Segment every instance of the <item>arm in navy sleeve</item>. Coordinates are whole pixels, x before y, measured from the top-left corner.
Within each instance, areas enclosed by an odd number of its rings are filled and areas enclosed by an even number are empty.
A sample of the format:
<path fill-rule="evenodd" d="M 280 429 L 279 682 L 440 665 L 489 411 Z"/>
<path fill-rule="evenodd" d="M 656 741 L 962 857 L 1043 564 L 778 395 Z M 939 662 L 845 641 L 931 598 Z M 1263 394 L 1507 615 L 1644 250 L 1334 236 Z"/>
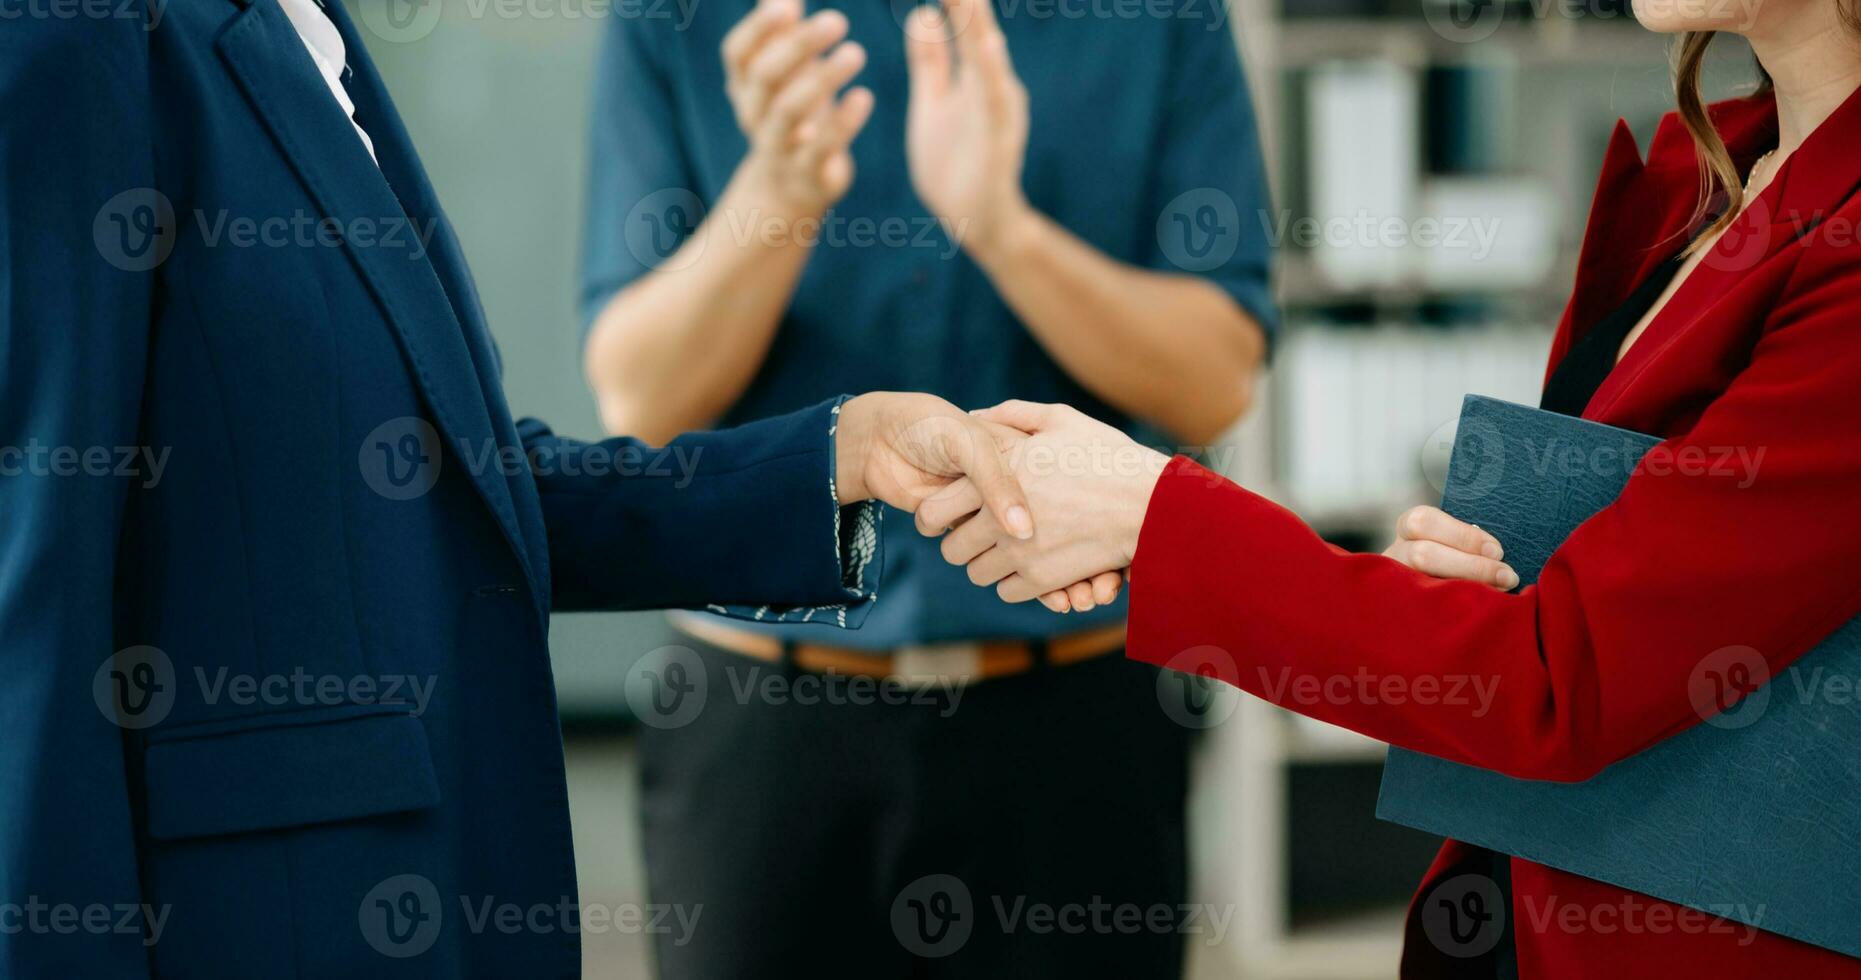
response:
<path fill-rule="evenodd" d="M 547 524 L 554 608 L 560 609 L 706 608 L 740 617 L 780 621 L 818 621 L 856 627 L 873 597 L 878 574 L 880 505 L 872 502 L 842 508 L 835 487 L 834 431 L 841 399 L 796 412 L 722 431 L 687 434 L 658 449 L 624 437 L 589 443 L 559 438 L 534 419 L 521 422 L 519 432 L 532 465 Z"/>

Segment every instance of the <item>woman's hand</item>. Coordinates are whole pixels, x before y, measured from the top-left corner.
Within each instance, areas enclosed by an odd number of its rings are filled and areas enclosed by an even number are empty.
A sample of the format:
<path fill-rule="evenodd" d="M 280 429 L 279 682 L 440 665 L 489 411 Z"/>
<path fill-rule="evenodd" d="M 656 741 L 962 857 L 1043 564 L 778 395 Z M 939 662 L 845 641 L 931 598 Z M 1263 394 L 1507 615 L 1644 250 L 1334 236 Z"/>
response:
<path fill-rule="evenodd" d="M 1397 539 L 1383 554 L 1432 577 L 1475 581 L 1508 591 L 1520 584 L 1517 573 L 1503 562 L 1504 552 L 1498 540 L 1478 526 L 1457 520 L 1435 506 L 1418 506 L 1407 511 L 1397 520 Z"/>
<path fill-rule="evenodd" d="M 985 513 L 963 520 L 981 506 L 981 496 L 968 483 L 957 483 L 927 500 L 918 512 L 918 530 L 931 537 L 946 533 L 941 552 L 950 563 L 966 565 L 973 583 L 994 586 L 1005 601 L 1018 602 L 1039 598 L 1050 608 L 1063 612 L 1060 593 L 1065 593 L 1065 606 L 1083 610 L 1116 597 L 1116 580 L 1131 563 L 1150 497 L 1169 457 L 1134 442 L 1124 433 L 1068 407 L 1012 401 L 975 414 L 977 418 L 1028 433 L 1026 441 L 1012 447 L 1009 457 L 1042 530 L 1030 538 L 1009 536 Z"/>

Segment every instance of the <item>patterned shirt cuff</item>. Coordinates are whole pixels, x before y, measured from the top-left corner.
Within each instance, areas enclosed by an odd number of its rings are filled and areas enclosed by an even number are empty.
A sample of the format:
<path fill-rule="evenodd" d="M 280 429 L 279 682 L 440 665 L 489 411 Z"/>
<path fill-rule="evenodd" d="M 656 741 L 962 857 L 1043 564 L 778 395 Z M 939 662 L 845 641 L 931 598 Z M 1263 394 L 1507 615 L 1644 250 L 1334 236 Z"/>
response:
<path fill-rule="evenodd" d="M 849 629 L 859 628 L 875 599 L 883 565 L 880 532 L 884 514 L 883 504 L 869 500 L 850 506 L 841 506 L 834 477 L 837 472 L 835 451 L 837 427 L 841 408 L 850 396 L 840 396 L 829 412 L 827 485 L 828 503 L 833 509 L 832 526 L 845 601 L 834 605 L 789 607 L 773 605 L 749 606 L 712 604 L 706 608 L 711 612 L 737 619 L 771 623 L 821 623 Z"/>

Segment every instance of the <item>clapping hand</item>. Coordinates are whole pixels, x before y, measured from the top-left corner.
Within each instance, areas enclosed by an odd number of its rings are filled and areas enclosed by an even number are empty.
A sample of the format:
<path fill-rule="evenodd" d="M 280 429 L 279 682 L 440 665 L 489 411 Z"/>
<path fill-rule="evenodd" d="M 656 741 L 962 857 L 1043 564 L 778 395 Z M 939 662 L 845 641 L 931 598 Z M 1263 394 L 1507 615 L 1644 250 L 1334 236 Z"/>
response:
<path fill-rule="evenodd" d="M 726 35 L 722 48 L 728 96 L 750 148 L 738 174 L 765 203 L 795 217 L 817 216 L 838 201 L 853 181 L 854 165 L 849 146 L 871 116 L 874 95 L 863 87 L 853 87 L 835 96 L 865 65 L 866 53 L 858 43 L 844 40 L 849 26 L 845 14 L 829 9 L 803 18 L 801 0 L 763 0 Z"/>
<path fill-rule="evenodd" d="M 973 583 L 994 587 L 1006 602 L 1020 602 L 1038 598 L 1053 611 L 1083 610 L 1113 599 L 1134 556 L 1149 498 L 1169 458 L 1132 440 L 1122 432 L 1066 406 L 1012 401 L 974 414 L 977 419 L 1027 434 L 1025 440 L 1008 443 L 1007 457 L 1041 529 L 1029 538 L 1006 534 L 983 505 L 983 495 L 972 481 L 960 480 L 926 499 L 917 511 L 917 528 L 928 536 L 943 535 L 942 552 L 947 561 L 966 566 Z"/>

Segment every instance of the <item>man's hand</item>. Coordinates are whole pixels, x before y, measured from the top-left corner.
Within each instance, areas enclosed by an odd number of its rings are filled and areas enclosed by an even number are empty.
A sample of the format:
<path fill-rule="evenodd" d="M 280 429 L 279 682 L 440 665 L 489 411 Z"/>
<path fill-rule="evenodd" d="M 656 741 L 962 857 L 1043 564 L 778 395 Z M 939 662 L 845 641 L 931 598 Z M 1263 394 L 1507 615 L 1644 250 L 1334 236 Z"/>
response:
<path fill-rule="evenodd" d="M 848 190 L 855 172 L 849 145 L 866 123 L 874 106 L 871 91 L 854 86 L 836 100 L 836 93 L 864 67 L 866 55 L 860 44 L 842 41 L 848 31 L 847 17 L 836 10 L 821 11 L 803 20 L 801 0 L 760 0 L 754 10 L 728 32 L 722 46 L 728 96 L 751 147 L 733 182 L 791 218 L 819 216 Z"/>
<path fill-rule="evenodd" d="M 1005 40 L 989 0 L 945 0 L 948 16 L 931 6 L 918 6 L 906 26 L 910 89 L 907 125 L 907 153 L 912 184 L 928 209 L 940 219 L 953 239 L 972 252 L 985 252 L 1001 243 L 1031 212 L 1020 185 L 1029 127 L 1027 92 L 1012 68 Z"/>
<path fill-rule="evenodd" d="M 968 483 L 957 483 L 927 500 L 917 511 L 917 529 L 932 537 L 955 525 L 942 542 L 942 553 L 949 562 L 968 566 L 970 579 L 979 585 L 995 585 L 1004 601 L 1019 602 L 1037 598 L 1056 610 L 1063 591 L 1076 609 L 1081 594 L 1091 601 L 1103 596 L 1109 573 L 1130 567 L 1151 495 L 1169 457 L 1136 443 L 1124 433 L 1068 407 L 1012 401 L 976 414 L 978 418 L 1026 432 L 1029 439 L 1011 448 L 1011 461 L 1040 525 L 1040 533 L 1026 540 L 1005 535 L 986 512 L 963 521 L 981 505 L 980 495 Z"/>
<path fill-rule="evenodd" d="M 913 513 L 928 499 L 961 478 L 977 499 L 974 509 L 985 509 L 993 527 L 1009 529 L 1006 537 L 1019 540 L 1032 537 L 1034 528 L 1023 490 L 1002 457 L 1002 452 L 1025 438 L 1020 432 L 965 413 L 941 398 L 929 394 L 880 392 L 857 396 L 842 405 L 836 431 L 836 487 L 841 504 L 874 499 Z"/>

